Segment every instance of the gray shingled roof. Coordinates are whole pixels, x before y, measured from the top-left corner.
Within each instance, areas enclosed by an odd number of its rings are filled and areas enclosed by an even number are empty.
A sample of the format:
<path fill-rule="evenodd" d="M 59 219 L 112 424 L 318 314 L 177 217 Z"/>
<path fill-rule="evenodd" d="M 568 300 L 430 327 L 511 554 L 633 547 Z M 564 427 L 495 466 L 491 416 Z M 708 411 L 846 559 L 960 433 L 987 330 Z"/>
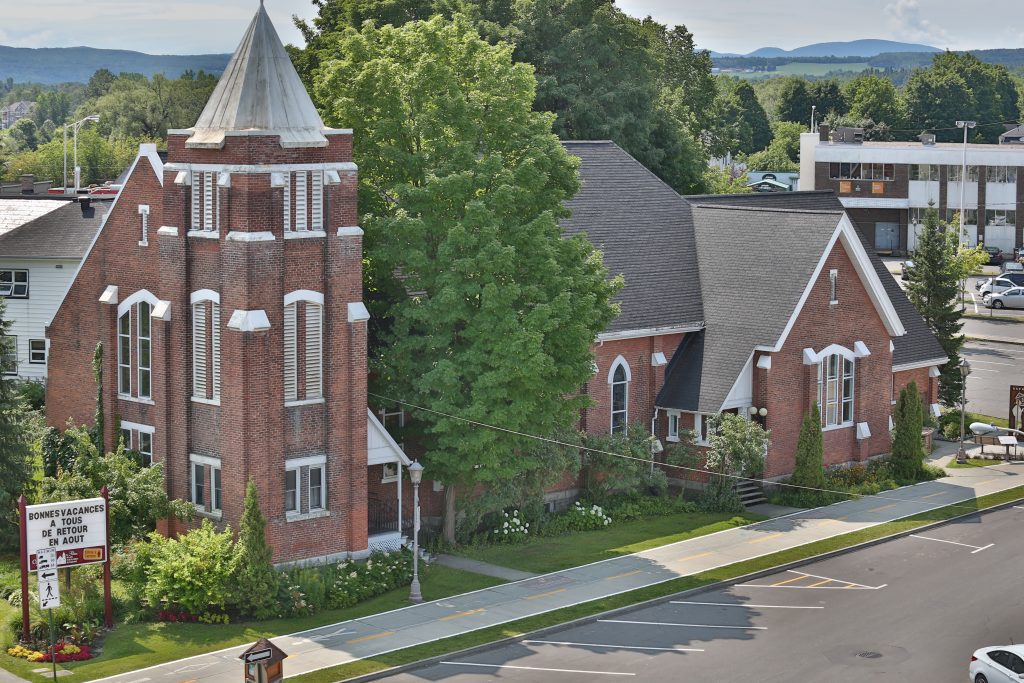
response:
<path fill-rule="evenodd" d="M 63 204 L 63 200 L 53 199 L 48 197 L 38 198 L 0 198 L 0 236 L 21 226 L 28 222 L 57 209 Z"/>
<path fill-rule="evenodd" d="M 22 225 L 0 235 L 0 257 L 80 259 L 84 257 L 99 228 L 104 215 L 109 209 L 111 201 L 98 201 L 93 199 L 89 209 L 83 212 L 78 202 L 59 202 L 57 208 L 45 214 L 26 221 Z"/>
<path fill-rule="evenodd" d="M 692 360 L 685 358 L 691 349 L 682 345 L 667 370 L 665 383 L 657 399 L 657 406 L 717 414 L 756 346 L 775 344 L 780 337 L 841 219 L 841 210 L 815 211 L 705 205 L 693 204 L 693 213 L 706 323 L 702 348 L 702 373 L 694 376 Z M 743 245 L 744 269 L 757 273 L 771 273 L 770 277 L 759 278 L 753 289 L 746 289 L 731 276 L 736 272 L 736 252 L 725 245 Z"/>
<path fill-rule="evenodd" d="M 621 306 L 621 312 L 605 332 L 611 332 L 699 324 L 704 317 L 699 288 L 699 278 L 690 207 L 677 193 L 622 149 L 610 141 L 563 142 L 570 155 L 581 158 L 580 176 L 582 187 L 578 194 L 565 205 L 572 211 L 572 217 L 561 222 L 566 234 L 584 233 L 595 247 L 603 252 L 605 264 L 612 275 L 624 274 L 625 285 L 615 299 Z"/>
<path fill-rule="evenodd" d="M 893 339 L 893 366 L 922 363 L 935 360 L 940 364 L 946 355 L 911 302 L 876 253 L 870 240 L 863 230 L 851 219 L 857 233 L 906 331 L 906 335 Z M 700 204 L 774 208 L 843 211 L 842 204 L 832 190 L 821 191 L 724 195 L 707 195 L 688 197 L 689 201 Z"/>

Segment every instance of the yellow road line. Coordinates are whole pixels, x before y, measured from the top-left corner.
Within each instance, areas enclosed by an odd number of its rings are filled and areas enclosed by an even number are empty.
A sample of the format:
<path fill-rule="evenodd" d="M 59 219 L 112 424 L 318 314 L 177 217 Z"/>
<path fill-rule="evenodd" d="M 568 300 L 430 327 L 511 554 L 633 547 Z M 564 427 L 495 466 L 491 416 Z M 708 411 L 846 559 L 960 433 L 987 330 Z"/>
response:
<path fill-rule="evenodd" d="M 640 574 L 643 570 L 634 570 L 629 572 L 628 572 L 608 577 L 607 576 L 607 580 L 622 578 L 638 574 Z"/>
<path fill-rule="evenodd" d="M 788 584 L 797 581 L 807 578 L 807 577 L 803 575 L 798 576 L 770 585 L 775 586 L 780 586 Z"/>
<path fill-rule="evenodd" d="M 931 494 L 923 496 L 922 495 L 922 499 L 924 499 L 939 496 L 945 495 L 949 492 L 938 492 L 936 493 Z"/>
<path fill-rule="evenodd" d="M 820 521 L 819 526 L 821 526 L 836 523 L 847 519 L 847 516 L 844 516 L 836 518 L 824 519 Z"/>
<path fill-rule="evenodd" d="M 563 588 L 539 594 L 526 597 L 525 600 L 531 600 L 552 595 L 563 592 L 567 589 Z"/>
<path fill-rule="evenodd" d="M 747 542 L 748 544 L 754 544 L 769 540 L 785 535 L 783 531 L 778 533 L 759 538 L 754 539 Z"/>
<path fill-rule="evenodd" d="M 889 505 L 884 505 L 879 507 L 868 510 L 868 512 L 875 512 L 884 510 L 896 507 L 898 505 L 896 504 L 887 504 Z"/>
<path fill-rule="evenodd" d="M 831 579 L 826 579 L 815 583 L 808 586 L 806 587 L 811 588 L 815 587 L 834 581 Z"/>
<path fill-rule="evenodd" d="M 352 644 L 387 636 L 393 635 L 395 632 L 383 632 L 381 633 L 369 635 L 354 639 L 346 641 L 348 644 Z"/>
<path fill-rule="evenodd" d="M 707 552 L 701 553 L 686 557 L 680 559 L 681 562 L 692 560 L 707 556 L 714 554 L 713 550 Z"/>
<path fill-rule="evenodd" d="M 484 612 L 484 609 L 476 609 L 442 617 L 439 620 L 445 621 L 461 617 Z"/>

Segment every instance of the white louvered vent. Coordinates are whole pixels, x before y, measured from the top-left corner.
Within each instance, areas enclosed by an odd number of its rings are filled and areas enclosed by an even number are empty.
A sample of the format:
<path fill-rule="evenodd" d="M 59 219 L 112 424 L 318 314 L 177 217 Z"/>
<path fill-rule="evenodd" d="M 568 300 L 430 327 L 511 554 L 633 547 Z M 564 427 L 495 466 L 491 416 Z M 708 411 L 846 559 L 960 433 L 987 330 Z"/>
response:
<path fill-rule="evenodd" d="M 211 344 L 212 388 L 212 398 L 216 400 L 220 399 L 221 382 L 220 371 L 221 367 L 220 354 L 220 317 L 219 304 L 215 302 L 211 302 Z"/>
<path fill-rule="evenodd" d="M 324 229 L 323 218 L 323 199 L 324 175 L 323 171 L 318 170 L 311 173 L 312 195 L 311 218 L 312 230 L 320 231 Z"/>
<path fill-rule="evenodd" d="M 308 229 L 307 208 L 307 172 L 303 171 L 295 172 L 295 231 L 305 231 Z"/>
<path fill-rule="evenodd" d="M 190 191 L 191 195 L 191 230 L 201 230 L 201 220 L 202 174 L 192 170 L 191 175 Z"/>
<path fill-rule="evenodd" d="M 213 198 L 214 182 L 214 176 L 213 172 L 203 172 L 203 194 L 204 200 L 203 223 L 203 229 L 209 231 L 214 230 L 213 218 L 214 214 Z"/>
<path fill-rule="evenodd" d="M 291 173 L 283 173 L 283 221 L 284 231 L 288 232 L 292 230 L 291 210 Z"/>
<path fill-rule="evenodd" d="M 305 307 L 305 399 L 322 398 L 322 307 L 317 304 L 306 302 Z"/>
<path fill-rule="evenodd" d="M 284 339 L 284 395 L 285 401 L 293 401 L 297 399 L 297 308 L 297 304 L 293 303 L 284 306 L 284 321 L 283 325 Z"/>
<path fill-rule="evenodd" d="M 198 302 L 192 305 L 192 345 L 193 367 L 193 396 L 200 398 L 207 398 L 207 348 L 206 317 L 206 302 Z"/>

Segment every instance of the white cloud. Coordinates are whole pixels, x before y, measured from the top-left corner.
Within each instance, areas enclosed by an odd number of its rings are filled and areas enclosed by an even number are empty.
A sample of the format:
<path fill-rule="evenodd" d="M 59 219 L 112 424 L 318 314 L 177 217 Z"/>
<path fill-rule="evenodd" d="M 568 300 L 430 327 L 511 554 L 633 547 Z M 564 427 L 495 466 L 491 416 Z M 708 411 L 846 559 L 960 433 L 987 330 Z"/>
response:
<path fill-rule="evenodd" d="M 896 0 L 885 6 L 884 11 L 893 27 L 894 34 L 898 35 L 904 40 L 934 44 L 938 43 L 937 47 L 947 47 L 951 41 L 950 35 L 942 28 L 921 14 L 918 0 Z"/>

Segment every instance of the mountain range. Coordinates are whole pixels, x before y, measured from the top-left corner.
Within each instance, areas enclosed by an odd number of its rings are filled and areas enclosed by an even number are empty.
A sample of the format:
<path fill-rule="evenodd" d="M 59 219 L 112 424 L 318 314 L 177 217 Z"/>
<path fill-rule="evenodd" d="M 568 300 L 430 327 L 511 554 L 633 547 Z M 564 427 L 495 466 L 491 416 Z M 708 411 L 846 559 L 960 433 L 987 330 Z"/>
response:
<path fill-rule="evenodd" d="M 736 54 L 711 52 L 711 58 L 740 57 L 759 57 L 766 58 L 789 57 L 873 57 L 879 54 L 898 52 L 931 53 L 942 52 L 939 48 L 927 45 L 875 39 L 864 39 L 846 42 L 829 42 L 817 43 L 787 50 L 775 47 L 764 47 L 744 55 Z"/>
<path fill-rule="evenodd" d="M 87 82 L 96 70 L 104 68 L 116 74 L 124 72 L 141 73 L 151 78 L 155 73 L 162 73 L 169 78 L 176 78 L 186 71 L 203 71 L 217 75 L 223 73 L 231 54 L 181 55 L 152 55 L 134 51 L 90 48 L 86 47 L 56 48 L 17 48 L 0 45 L 0 80 L 11 78 L 17 83 L 33 83 L 52 84 L 68 82 Z"/>

